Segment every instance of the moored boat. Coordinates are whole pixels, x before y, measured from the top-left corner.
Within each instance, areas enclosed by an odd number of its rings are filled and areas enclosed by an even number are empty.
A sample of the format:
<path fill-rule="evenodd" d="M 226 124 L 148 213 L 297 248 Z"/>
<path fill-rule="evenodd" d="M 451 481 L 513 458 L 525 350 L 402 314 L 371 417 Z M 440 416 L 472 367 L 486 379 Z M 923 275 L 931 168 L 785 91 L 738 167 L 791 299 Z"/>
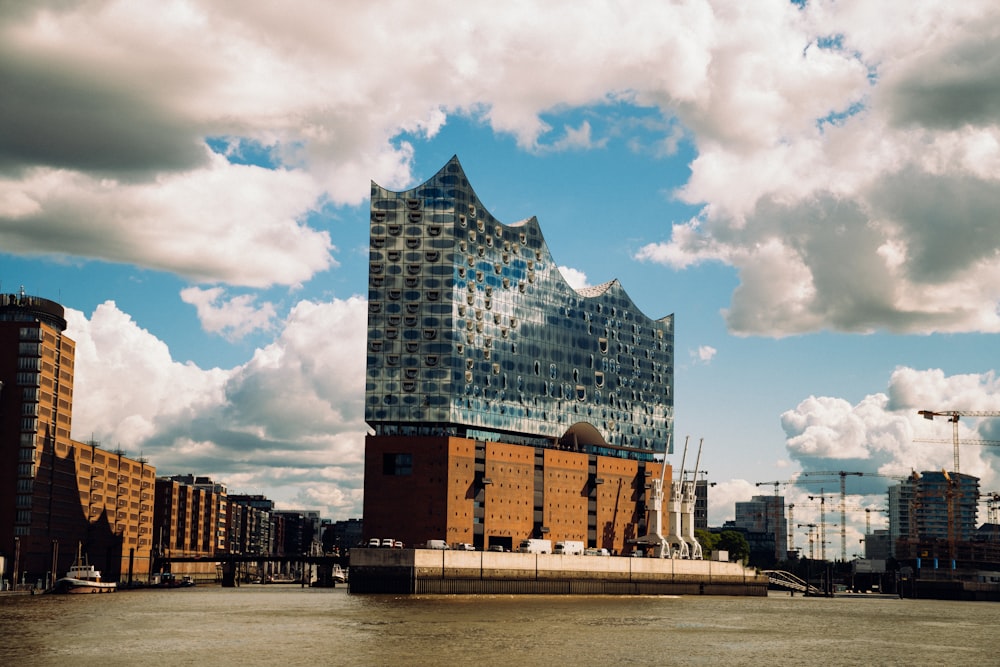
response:
<path fill-rule="evenodd" d="M 82 554 L 82 548 L 78 553 L 77 560 L 64 577 L 57 580 L 52 589 L 53 593 L 85 594 L 114 592 L 118 585 L 114 582 L 105 582 L 101 580 L 101 573 L 92 564 L 88 564 Z"/>

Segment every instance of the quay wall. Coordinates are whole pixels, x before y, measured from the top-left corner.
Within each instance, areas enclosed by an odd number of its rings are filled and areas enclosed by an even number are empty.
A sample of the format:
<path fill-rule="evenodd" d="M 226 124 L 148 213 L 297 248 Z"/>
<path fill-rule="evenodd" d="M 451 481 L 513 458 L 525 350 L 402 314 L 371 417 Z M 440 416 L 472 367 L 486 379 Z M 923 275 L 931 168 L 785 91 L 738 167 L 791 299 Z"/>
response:
<path fill-rule="evenodd" d="M 763 596 L 767 594 L 767 578 L 737 563 L 695 560 L 666 559 L 414 549 L 356 549 L 351 552 L 349 587 L 352 593 L 410 593 L 591 594 L 673 594 Z"/>

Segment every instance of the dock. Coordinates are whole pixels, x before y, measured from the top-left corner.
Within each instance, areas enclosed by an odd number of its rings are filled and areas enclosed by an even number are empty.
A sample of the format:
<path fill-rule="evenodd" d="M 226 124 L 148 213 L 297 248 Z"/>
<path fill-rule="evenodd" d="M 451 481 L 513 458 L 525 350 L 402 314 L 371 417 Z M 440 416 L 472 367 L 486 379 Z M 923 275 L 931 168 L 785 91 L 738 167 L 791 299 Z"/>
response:
<path fill-rule="evenodd" d="M 358 594 L 547 594 L 612 595 L 700 595 L 767 596 L 768 577 L 738 563 L 703 560 L 668 559 L 419 549 L 353 549 L 350 556 L 349 591 Z"/>

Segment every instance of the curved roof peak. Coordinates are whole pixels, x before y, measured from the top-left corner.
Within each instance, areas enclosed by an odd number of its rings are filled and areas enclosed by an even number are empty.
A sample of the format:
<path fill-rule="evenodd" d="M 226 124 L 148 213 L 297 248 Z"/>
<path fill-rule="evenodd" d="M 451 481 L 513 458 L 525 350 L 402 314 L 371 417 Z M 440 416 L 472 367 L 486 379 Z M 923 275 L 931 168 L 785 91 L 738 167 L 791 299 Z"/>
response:
<path fill-rule="evenodd" d="M 578 294 L 585 297 L 595 297 L 600 296 L 609 290 L 619 281 L 615 278 L 611 280 L 596 286 L 589 286 L 578 288 L 574 288 L 577 293 Z"/>

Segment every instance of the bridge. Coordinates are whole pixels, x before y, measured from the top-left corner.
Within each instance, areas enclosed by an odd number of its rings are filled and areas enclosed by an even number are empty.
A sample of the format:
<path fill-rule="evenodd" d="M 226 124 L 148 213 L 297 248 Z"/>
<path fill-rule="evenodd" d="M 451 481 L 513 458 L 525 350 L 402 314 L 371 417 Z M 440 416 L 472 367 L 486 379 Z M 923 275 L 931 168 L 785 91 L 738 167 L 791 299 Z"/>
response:
<path fill-rule="evenodd" d="M 195 555 L 153 556 L 153 572 L 170 571 L 170 563 L 216 563 L 221 569 L 221 582 L 224 587 L 239 586 L 238 574 L 241 565 L 254 564 L 262 569 L 265 563 L 291 564 L 300 565 L 304 571 L 306 565 L 315 565 L 318 579 L 324 585 L 333 585 L 333 573 L 336 566 L 347 567 L 349 558 L 345 556 L 327 554 L 321 555 L 276 555 L 254 554 L 215 554 L 211 555 Z"/>
<path fill-rule="evenodd" d="M 761 572 L 768 577 L 769 584 L 775 586 L 789 590 L 801 592 L 806 595 L 823 595 L 823 591 L 789 572 L 781 570 L 765 570 Z"/>

